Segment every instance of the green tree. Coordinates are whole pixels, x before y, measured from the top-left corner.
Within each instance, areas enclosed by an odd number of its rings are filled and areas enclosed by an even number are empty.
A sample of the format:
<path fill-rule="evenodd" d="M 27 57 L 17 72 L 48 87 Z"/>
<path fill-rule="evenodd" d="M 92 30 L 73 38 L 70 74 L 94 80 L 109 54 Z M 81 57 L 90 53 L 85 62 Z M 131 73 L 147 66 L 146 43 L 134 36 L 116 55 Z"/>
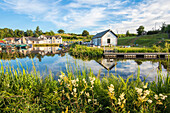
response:
<path fill-rule="evenodd" d="M 34 33 L 34 37 L 39 37 L 39 34 L 38 33 Z"/>
<path fill-rule="evenodd" d="M 28 30 L 25 32 L 25 36 L 34 36 L 33 31 L 32 30 Z"/>
<path fill-rule="evenodd" d="M 35 33 L 39 34 L 40 30 L 39 26 L 37 26 L 35 32 Z"/>
<path fill-rule="evenodd" d="M 34 37 L 36 33 L 36 36 L 39 36 L 43 34 L 42 30 L 40 30 L 39 26 L 37 26 L 34 34 Z"/>
<path fill-rule="evenodd" d="M 62 29 L 61 29 L 57 31 L 58 33 L 63 34 L 65 31 Z"/>
<path fill-rule="evenodd" d="M 0 33 L 0 38 L 3 39 L 5 34 L 3 30 L 1 28 Z"/>
<path fill-rule="evenodd" d="M 168 38 L 170 38 L 170 25 L 167 25 L 166 30 L 167 35 L 168 33 Z"/>
<path fill-rule="evenodd" d="M 129 30 L 127 30 L 126 35 L 126 37 L 129 37 L 130 35 Z"/>
<path fill-rule="evenodd" d="M 50 34 L 52 36 L 56 35 L 55 34 L 51 29 Z"/>
<path fill-rule="evenodd" d="M 164 33 L 165 33 L 166 29 L 166 24 L 164 23 L 166 22 L 162 23 L 161 32 Z"/>
<path fill-rule="evenodd" d="M 82 36 L 86 36 L 90 34 L 89 33 L 87 30 L 85 30 L 82 32 Z"/>
<path fill-rule="evenodd" d="M 143 34 L 142 33 L 144 32 L 144 26 L 139 26 L 139 29 L 138 27 L 137 32 L 139 36 Z"/>

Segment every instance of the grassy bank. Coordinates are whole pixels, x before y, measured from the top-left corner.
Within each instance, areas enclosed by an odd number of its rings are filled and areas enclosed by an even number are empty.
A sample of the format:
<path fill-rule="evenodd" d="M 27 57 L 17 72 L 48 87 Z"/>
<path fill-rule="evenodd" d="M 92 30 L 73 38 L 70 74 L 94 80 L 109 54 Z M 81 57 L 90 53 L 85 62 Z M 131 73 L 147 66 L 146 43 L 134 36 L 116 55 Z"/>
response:
<path fill-rule="evenodd" d="M 86 56 L 90 58 L 93 57 L 101 57 L 103 54 L 103 49 L 98 48 L 90 47 L 79 45 L 73 45 L 70 49 L 70 54 L 74 56 L 82 57 L 86 57 Z"/>
<path fill-rule="evenodd" d="M 170 91 L 170 78 L 168 75 L 164 77 L 160 72 L 158 78 L 153 82 L 142 82 L 140 78 L 139 71 L 137 77 L 131 76 L 125 80 L 119 76 L 119 78 L 111 74 L 105 77 L 100 78 L 100 73 L 96 78 L 91 71 L 82 70 L 82 74 L 81 76 L 80 71 L 76 71 L 76 73 L 72 74 L 72 69 L 68 66 L 67 72 L 60 75 L 57 80 L 53 79 L 54 78 L 51 74 L 43 79 L 35 70 L 30 73 L 26 70 L 21 71 L 20 69 L 15 70 L 11 67 L 6 67 L 6 72 L 1 64 L 0 83 L 0 112 L 47 112 L 66 113 L 71 112 L 76 113 L 81 112 L 85 113 L 94 112 L 102 112 L 106 113 L 115 112 L 133 112 L 137 113 L 163 112 L 168 112 L 170 107 L 169 104 L 170 99 L 169 95 Z"/>
<path fill-rule="evenodd" d="M 141 48 L 137 47 L 123 48 L 117 47 L 116 50 L 117 52 L 124 53 L 143 53 L 144 51 L 144 53 L 148 52 L 146 53 L 159 52 L 169 52 L 169 49 L 168 48 L 164 48 L 153 46 L 155 47 L 147 48 Z"/>
<path fill-rule="evenodd" d="M 145 52 L 143 53 L 148 52 L 149 54 L 149 52 L 153 53 L 151 52 L 164 52 L 162 53 L 169 52 L 170 50 L 170 46 L 167 44 L 168 45 L 164 44 L 167 46 L 163 47 L 154 45 L 155 46 L 149 47 L 129 47 L 125 48 L 121 47 L 117 46 L 119 47 L 100 47 L 103 49 L 105 48 L 105 50 L 113 50 L 117 52 L 124 53 L 140 53 Z"/>
<path fill-rule="evenodd" d="M 34 47 L 38 47 L 43 46 L 43 47 L 48 46 L 59 46 L 61 44 L 33 44 Z"/>
<path fill-rule="evenodd" d="M 167 39 L 168 41 L 168 35 L 166 34 L 156 34 L 152 35 L 147 35 L 136 37 L 129 37 L 119 38 L 118 41 L 118 45 L 130 45 L 139 44 L 137 45 L 144 47 L 142 46 L 151 47 L 154 45 L 161 45 L 159 46 L 164 47 L 164 45 L 166 41 Z"/>

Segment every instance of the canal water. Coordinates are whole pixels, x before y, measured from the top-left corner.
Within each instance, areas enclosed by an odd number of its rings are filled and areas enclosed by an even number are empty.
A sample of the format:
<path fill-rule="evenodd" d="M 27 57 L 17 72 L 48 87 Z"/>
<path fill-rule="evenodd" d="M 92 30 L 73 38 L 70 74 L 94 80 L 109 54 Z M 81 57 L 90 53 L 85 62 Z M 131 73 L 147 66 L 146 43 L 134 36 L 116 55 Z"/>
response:
<path fill-rule="evenodd" d="M 19 51 L 11 50 L 5 50 L 1 51 L 0 55 L 1 61 L 3 65 L 9 67 L 9 65 L 13 66 L 14 68 L 15 69 L 20 68 L 22 71 L 22 67 L 30 72 L 34 71 L 33 70 L 33 65 L 35 65 L 36 70 L 39 71 L 42 76 L 46 76 L 47 74 L 51 73 L 54 75 L 60 75 L 61 71 L 66 73 L 67 69 L 71 70 L 75 73 L 75 70 L 85 70 L 89 71 L 92 70 L 94 75 L 98 76 L 99 73 L 101 77 L 110 75 L 111 74 L 118 76 L 120 76 L 119 75 L 125 79 L 129 76 L 132 75 L 136 76 L 138 72 L 139 74 L 140 72 L 140 77 L 142 80 L 146 77 L 147 82 L 148 81 L 154 81 L 156 76 L 157 76 L 160 70 L 165 77 L 169 72 L 169 64 L 167 60 L 165 59 L 115 59 L 101 58 L 89 59 L 91 60 L 84 58 L 77 58 L 72 56 L 68 53 L 63 53 L 58 51 L 58 47 L 35 47 L 25 50 L 17 50 Z"/>

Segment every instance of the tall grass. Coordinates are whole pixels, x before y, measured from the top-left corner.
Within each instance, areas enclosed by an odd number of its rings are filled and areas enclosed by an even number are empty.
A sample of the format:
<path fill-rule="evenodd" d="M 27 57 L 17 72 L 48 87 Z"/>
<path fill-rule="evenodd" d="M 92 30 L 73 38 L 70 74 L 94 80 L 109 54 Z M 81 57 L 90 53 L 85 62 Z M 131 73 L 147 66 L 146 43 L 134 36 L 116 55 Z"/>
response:
<path fill-rule="evenodd" d="M 23 68 L 22 71 L 18 68 L 16 71 L 13 67 L 4 67 L 1 63 L 0 76 L 0 112 L 54 112 L 58 113 L 63 112 L 63 113 L 74 112 L 88 112 L 102 112 L 106 113 L 115 112 L 142 112 L 140 113 L 149 112 L 168 112 L 170 107 L 169 105 L 170 81 L 169 74 L 165 78 L 160 72 L 155 82 L 149 82 L 141 81 L 140 76 L 140 71 L 136 77 L 132 75 L 125 80 L 121 76 L 117 77 L 111 74 L 108 76 L 101 78 L 99 74 L 99 76 L 95 77 L 92 71 L 83 70 L 79 71 L 80 70 L 75 69 L 76 73 L 73 73 L 71 66 L 68 65 L 66 73 L 61 72 L 61 74 L 56 81 L 51 73 L 43 79 L 38 72 L 37 73 L 33 63 L 33 71 L 30 73 Z"/>
<path fill-rule="evenodd" d="M 71 47 L 70 50 L 70 54 L 74 56 L 85 57 L 86 56 L 90 58 L 95 57 L 99 57 L 103 56 L 103 49 L 90 47 L 79 45 L 75 45 Z"/>

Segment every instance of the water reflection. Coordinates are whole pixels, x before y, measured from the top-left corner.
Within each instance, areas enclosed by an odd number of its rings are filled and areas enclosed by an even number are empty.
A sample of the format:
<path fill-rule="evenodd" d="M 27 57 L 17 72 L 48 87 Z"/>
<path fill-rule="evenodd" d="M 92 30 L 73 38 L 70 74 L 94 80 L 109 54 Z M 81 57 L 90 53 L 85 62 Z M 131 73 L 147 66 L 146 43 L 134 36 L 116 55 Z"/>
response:
<path fill-rule="evenodd" d="M 18 62 L 20 62 L 24 68 L 31 72 L 33 64 L 33 62 L 38 72 L 39 70 L 42 75 L 45 75 L 49 73 L 50 70 L 54 75 L 59 75 L 61 71 L 65 72 L 66 70 L 66 65 L 70 64 L 72 68 L 75 67 L 80 70 L 83 69 L 91 69 L 96 76 L 97 76 L 100 71 L 100 73 L 101 77 L 106 75 L 109 73 L 111 73 L 115 75 L 120 75 L 125 79 L 132 74 L 137 75 L 138 69 L 140 69 L 140 76 L 142 80 L 145 77 L 147 77 L 147 80 L 151 81 L 155 80 L 155 76 L 156 76 L 158 71 L 160 70 L 165 75 L 170 72 L 169 67 L 170 67 L 170 63 L 168 60 L 164 59 L 119 59 L 99 58 L 94 58 L 94 59 L 86 57 L 81 58 L 77 58 L 74 56 L 72 56 L 67 53 L 58 50 L 59 47 L 34 47 L 26 50 L 2 50 L 0 53 L 0 57 L 3 64 L 4 65 L 9 65 L 11 64 L 16 69 L 18 66 Z"/>

